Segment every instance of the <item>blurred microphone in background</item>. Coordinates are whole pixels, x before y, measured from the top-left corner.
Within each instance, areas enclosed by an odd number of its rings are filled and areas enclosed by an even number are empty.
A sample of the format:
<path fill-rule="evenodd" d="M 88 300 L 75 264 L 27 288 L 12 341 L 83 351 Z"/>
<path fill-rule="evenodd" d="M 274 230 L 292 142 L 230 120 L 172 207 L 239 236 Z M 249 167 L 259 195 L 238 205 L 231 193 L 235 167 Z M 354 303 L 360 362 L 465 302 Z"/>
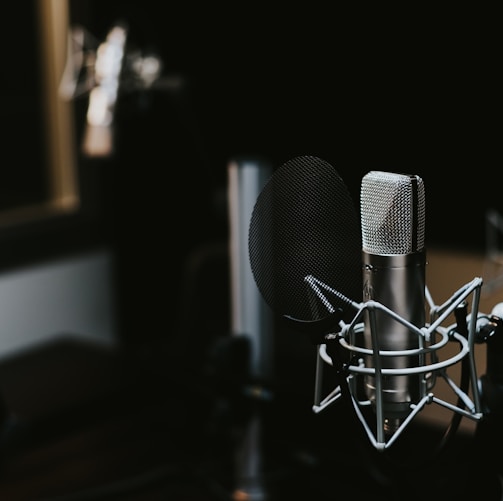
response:
<path fill-rule="evenodd" d="M 127 36 L 127 27 L 117 25 L 110 30 L 105 41 L 100 44 L 97 49 L 94 67 L 94 75 L 95 85 L 89 92 L 89 103 L 86 116 L 87 120 L 83 142 L 83 152 L 88 156 L 108 156 L 113 150 L 113 131 L 112 126 L 115 107 L 117 101 L 124 59 Z"/>
<path fill-rule="evenodd" d="M 154 53 L 143 54 L 139 49 L 128 46 L 129 31 L 127 22 L 119 21 L 111 27 L 103 41 L 98 41 L 83 26 L 73 26 L 68 35 L 67 59 L 60 85 L 60 96 L 67 100 L 78 98 L 88 93 L 88 102 L 84 132 L 82 140 L 82 153 L 89 157 L 108 157 L 114 153 L 114 131 L 116 107 L 121 94 L 139 90 L 159 89 L 170 92 L 180 90 L 184 84 L 183 78 L 178 75 L 161 76 L 164 64 L 160 56 Z"/>

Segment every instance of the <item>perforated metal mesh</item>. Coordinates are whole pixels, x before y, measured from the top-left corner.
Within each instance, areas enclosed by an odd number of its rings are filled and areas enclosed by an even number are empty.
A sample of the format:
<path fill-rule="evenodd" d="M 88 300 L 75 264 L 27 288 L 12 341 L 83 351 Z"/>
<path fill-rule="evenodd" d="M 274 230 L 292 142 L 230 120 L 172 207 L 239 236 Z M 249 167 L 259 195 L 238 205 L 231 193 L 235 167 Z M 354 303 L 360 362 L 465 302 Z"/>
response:
<path fill-rule="evenodd" d="M 361 237 L 359 220 L 347 188 L 335 169 L 327 162 L 317 157 L 303 156 L 294 158 L 277 169 L 264 187 L 256 201 L 249 227 L 249 252 L 251 268 L 259 290 L 267 303 L 276 312 L 302 320 L 315 320 L 328 316 L 329 312 L 323 308 L 317 309 L 311 303 L 304 277 L 311 275 L 354 301 L 361 301 L 362 291 L 361 260 Z M 347 303 L 336 297 L 331 298 L 331 305 L 347 310 Z"/>
<path fill-rule="evenodd" d="M 361 187 L 361 197 L 360 201 L 361 213 L 362 246 L 364 251 L 377 255 L 390 254 L 407 254 L 423 250 L 425 238 L 425 194 L 423 180 L 418 176 L 377 171 L 372 171 L 363 177 Z"/>

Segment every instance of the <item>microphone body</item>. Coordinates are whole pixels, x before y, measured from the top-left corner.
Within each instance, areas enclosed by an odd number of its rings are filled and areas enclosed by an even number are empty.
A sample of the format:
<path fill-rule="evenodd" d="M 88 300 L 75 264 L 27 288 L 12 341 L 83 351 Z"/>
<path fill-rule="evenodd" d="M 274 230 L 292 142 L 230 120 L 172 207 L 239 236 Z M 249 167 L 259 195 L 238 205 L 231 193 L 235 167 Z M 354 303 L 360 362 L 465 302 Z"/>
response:
<path fill-rule="evenodd" d="M 363 283 L 363 299 L 380 303 L 413 325 L 420 327 L 425 324 L 425 271 L 426 255 L 424 247 L 425 208 L 423 182 L 418 176 L 372 171 L 362 178 L 361 196 Z M 420 348 L 418 335 L 384 311 L 377 309 L 371 313 L 367 311 L 364 318 L 364 342 L 365 348 L 388 352 L 387 356 L 374 357 L 369 355 L 368 365 L 377 365 L 376 357 L 382 369 L 402 369 L 418 366 L 420 362 L 418 355 L 388 354 Z M 421 393 L 422 376 L 417 374 L 389 375 L 382 378 L 381 390 L 385 432 L 393 434 L 410 411 L 410 404 L 417 401 Z M 364 386 L 367 397 L 375 407 L 377 398 L 376 377 L 366 375 Z"/>
<path fill-rule="evenodd" d="M 378 301 L 415 325 L 424 325 L 425 319 L 424 305 L 425 271 L 425 252 L 400 255 L 377 255 L 363 252 L 364 300 Z M 404 416 L 410 412 L 410 403 L 419 399 L 420 393 L 420 375 L 396 375 L 384 379 L 382 388 L 385 428 L 394 431 Z M 375 327 L 377 332 L 379 350 L 394 351 L 409 350 L 418 348 L 418 336 L 410 331 L 407 327 L 380 311 L 376 311 Z M 392 356 L 380 358 L 384 361 L 381 368 L 404 369 L 420 365 L 418 356 Z M 367 396 L 375 403 L 375 384 L 373 376 L 366 379 Z M 372 348 L 372 338 L 370 330 L 370 320 L 366 320 L 364 333 L 367 348 Z"/>

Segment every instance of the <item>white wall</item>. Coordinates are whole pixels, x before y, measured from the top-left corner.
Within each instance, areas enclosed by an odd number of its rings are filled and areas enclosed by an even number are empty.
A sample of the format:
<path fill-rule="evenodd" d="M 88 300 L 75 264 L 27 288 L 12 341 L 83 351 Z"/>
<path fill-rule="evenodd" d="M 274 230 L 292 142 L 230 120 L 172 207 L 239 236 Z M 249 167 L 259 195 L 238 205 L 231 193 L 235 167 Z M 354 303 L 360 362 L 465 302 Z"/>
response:
<path fill-rule="evenodd" d="M 113 263 L 111 254 L 106 249 L 0 273 L 0 359 L 19 351 L 31 348 L 36 344 L 51 341 L 60 336 L 72 336 L 109 345 L 115 344 L 117 339 L 113 284 Z"/>

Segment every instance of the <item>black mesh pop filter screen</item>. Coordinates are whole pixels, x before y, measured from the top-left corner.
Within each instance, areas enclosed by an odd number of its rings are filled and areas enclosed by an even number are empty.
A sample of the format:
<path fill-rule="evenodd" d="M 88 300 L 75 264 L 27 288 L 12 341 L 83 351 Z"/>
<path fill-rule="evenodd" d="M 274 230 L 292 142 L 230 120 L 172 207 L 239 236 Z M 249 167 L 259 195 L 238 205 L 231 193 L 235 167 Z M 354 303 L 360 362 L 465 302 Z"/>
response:
<path fill-rule="evenodd" d="M 250 262 L 255 281 L 265 301 L 275 312 L 301 320 L 317 320 L 329 315 L 329 310 L 312 308 L 305 277 L 312 276 L 353 301 L 361 302 L 362 292 L 361 257 L 361 236 L 359 219 L 347 187 L 333 166 L 319 158 L 311 156 L 301 156 L 288 161 L 275 171 L 258 196 L 250 221 L 249 232 L 249 250 Z M 336 297 L 331 297 L 332 307 L 347 310 L 347 304 Z"/>

